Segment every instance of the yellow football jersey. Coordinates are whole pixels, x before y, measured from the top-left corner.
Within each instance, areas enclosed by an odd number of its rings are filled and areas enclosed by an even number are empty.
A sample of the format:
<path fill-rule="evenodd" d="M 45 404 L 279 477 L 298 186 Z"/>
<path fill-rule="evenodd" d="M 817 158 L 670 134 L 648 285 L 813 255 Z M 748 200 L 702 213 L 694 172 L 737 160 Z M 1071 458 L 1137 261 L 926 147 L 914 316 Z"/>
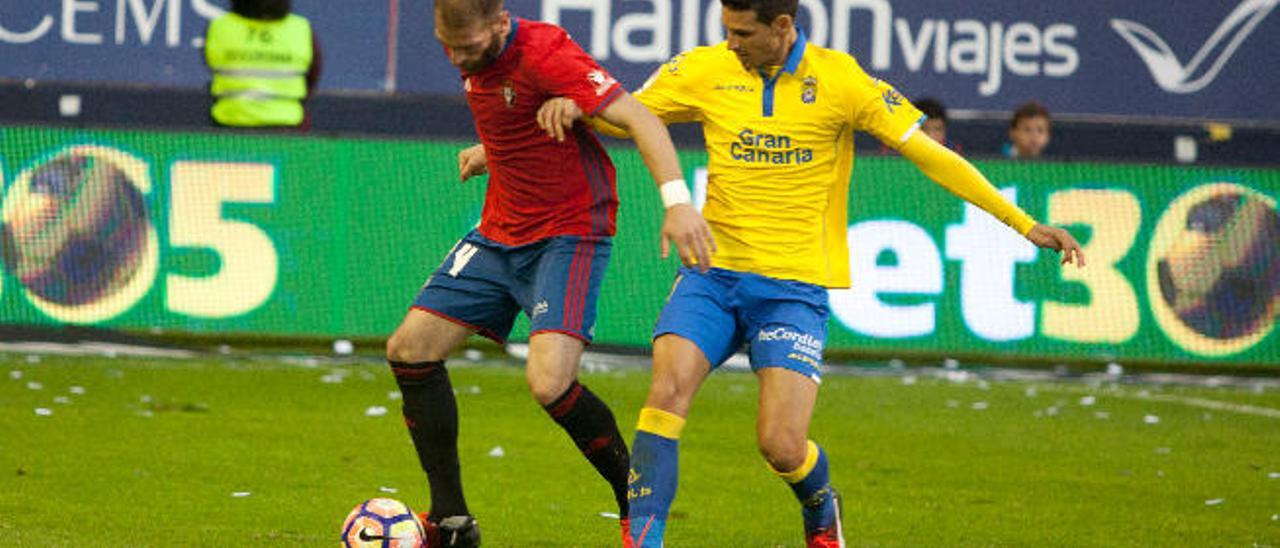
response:
<path fill-rule="evenodd" d="M 635 97 L 666 123 L 701 122 L 709 155 L 707 200 L 703 212 L 719 248 L 712 260 L 716 267 L 811 283 L 827 287 L 846 287 L 850 285 L 847 233 L 847 198 L 854 158 L 853 131 L 866 131 L 895 149 L 917 130 L 925 116 L 891 86 L 866 74 L 851 55 L 807 43 L 801 31 L 784 65 L 760 72 L 748 71 L 725 43 L 689 50 L 660 67 Z"/>

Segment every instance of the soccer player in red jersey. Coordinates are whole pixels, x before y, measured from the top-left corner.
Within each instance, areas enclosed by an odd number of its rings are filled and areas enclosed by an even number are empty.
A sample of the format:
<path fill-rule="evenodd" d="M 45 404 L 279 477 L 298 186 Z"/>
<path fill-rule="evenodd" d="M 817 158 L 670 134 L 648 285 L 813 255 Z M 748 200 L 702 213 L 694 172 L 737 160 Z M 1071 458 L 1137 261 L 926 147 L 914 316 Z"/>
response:
<path fill-rule="evenodd" d="M 458 155 L 462 180 L 488 169 L 490 176 L 480 225 L 456 244 L 429 279 L 387 345 L 387 357 L 403 396 L 403 414 L 430 487 L 430 510 L 423 520 L 429 531 L 429 546 L 478 546 L 479 532 L 463 497 L 457 449 L 458 425 L 457 408 L 444 360 L 473 332 L 503 343 L 519 311 L 527 314 L 532 323 L 525 377 L 532 394 L 613 489 L 622 519 L 623 543 L 627 543 L 627 496 L 628 452 L 608 405 L 576 380 L 579 358 L 591 339 L 598 291 L 610 253 L 617 203 L 614 167 L 599 141 L 585 125 L 578 124 L 562 139 L 551 138 L 539 128 L 536 112 L 547 99 L 558 96 L 572 99 L 583 111 L 629 129 L 668 206 L 662 231 L 664 257 L 671 242 L 686 265 L 709 266 L 713 245 L 707 223 L 691 205 L 676 154 L 664 124 L 634 99 L 558 26 L 513 17 L 503 9 L 502 0 L 436 0 L 434 10 L 436 34 L 452 64 L 457 66 L 483 148 Z"/>

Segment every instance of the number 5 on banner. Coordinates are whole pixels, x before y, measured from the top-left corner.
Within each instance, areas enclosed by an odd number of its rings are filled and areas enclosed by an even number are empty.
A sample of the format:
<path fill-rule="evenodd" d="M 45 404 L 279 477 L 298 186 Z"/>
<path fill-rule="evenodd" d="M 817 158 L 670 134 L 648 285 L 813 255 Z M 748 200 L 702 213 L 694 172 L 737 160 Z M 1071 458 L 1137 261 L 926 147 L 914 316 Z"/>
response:
<path fill-rule="evenodd" d="M 265 303 L 274 291 L 278 276 L 278 257 L 272 240 L 261 228 L 249 222 L 223 218 L 223 205 L 231 203 L 273 204 L 275 200 L 275 166 L 269 164 L 183 161 L 174 163 L 171 169 L 171 200 L 168 235 L 170 247 L 206 248 L 220 256 L 220 269 L 212 276 L 194 277 L 171 273 L 167 275 L 167 300 L 170 310 L 195 317 L 225 318 L 250 312 Z"/>

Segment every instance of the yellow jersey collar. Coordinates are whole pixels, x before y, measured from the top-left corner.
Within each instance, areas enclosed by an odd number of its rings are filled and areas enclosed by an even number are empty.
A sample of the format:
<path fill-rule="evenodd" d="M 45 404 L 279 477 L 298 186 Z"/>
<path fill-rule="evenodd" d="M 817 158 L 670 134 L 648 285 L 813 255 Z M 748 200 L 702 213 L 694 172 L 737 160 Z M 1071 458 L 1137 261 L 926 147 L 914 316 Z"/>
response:
<path fill-rule="evenodd" d="M 772 117 L 774 112 L 774 102 L 775 86 L 783 72 L 795 74 L 806 50 L 807 40 L 803 31 L 797 27 L 797 37 L 782 68 L 771 76 L 760 69 L 759 72 L 763 82 L 762 99 L 762 117 Z"/>

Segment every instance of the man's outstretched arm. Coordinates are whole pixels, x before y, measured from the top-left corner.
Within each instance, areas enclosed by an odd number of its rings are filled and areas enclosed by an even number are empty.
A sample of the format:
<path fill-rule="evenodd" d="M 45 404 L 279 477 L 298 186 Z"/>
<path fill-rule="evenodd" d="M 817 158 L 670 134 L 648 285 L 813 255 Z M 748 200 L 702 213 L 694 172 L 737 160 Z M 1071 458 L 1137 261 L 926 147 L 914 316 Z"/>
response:
<path fill-rule="evenodd" d="M 1085 259 L 1079 244 L 1068 232 L 1060 228 L 1040 224 L 1016 206 L 1008 202 L 990 182 L 967 160 L 920 132 L 915 132 L 899 149 L 902 155 L 911 161 L 929 178 L 952 193 L 981 208 L 1020 233 L 1037 246 L 1062 252 L 1062 264 L 1074 263 L 1079 267 L 1084 267 Z"/>

